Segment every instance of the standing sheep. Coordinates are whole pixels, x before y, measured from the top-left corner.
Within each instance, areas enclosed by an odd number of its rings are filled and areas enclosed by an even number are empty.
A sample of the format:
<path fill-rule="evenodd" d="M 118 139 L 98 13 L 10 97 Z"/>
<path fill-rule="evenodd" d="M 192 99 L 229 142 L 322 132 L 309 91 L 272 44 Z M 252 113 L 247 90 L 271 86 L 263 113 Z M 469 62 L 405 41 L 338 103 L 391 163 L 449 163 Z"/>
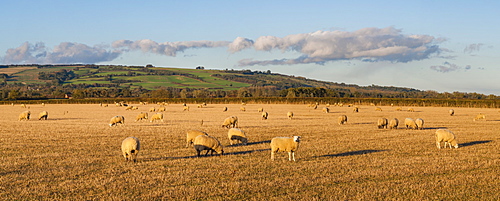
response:
<path fill-rule="evenodd" d="M 230 142 L 231 145 L 236 144 L 237 140 L 238 141 L 244 145 L 247 145 L 248 141 L 247 137 L 246 136 L 245 132 L 237 128 L 230 128 L 228 132 L 228 138 Z"/>
<path fill-rule="evenodd" d="M 39 120 L 43 120 L 41 119 L 47 120 L 48 116 L 48 112 L 46 111 L 42 111 L 39 115 Z"/>
<path fill-rule="evenodd" d="M 292 111 L 288 111 L 290 112 L 287 112 L 287 115 L 288 119 L 292 120 L 290 119 L 292 119 L 294 115 Z"/>
<path fill-rule="evenodd" d="M 183 109 L 183 111 L 189 111 L 189 106 L 184 106 Z"/>
<path fill-rule="evenodd" d="M 22 112 L 19 116 L 19 121 L 24 120 L 29 120 L 30 118 L 31 112 L 29 111 L 26 111 Z"/>
<path fill-rule="evenodd" d="M 115 126 L 119 123 L 121 123 L 123 125 L 125 120 L 123 119 L 126 119 L 122 116 L 115 116 L 111 118 L 109 125 L 111 128 L 111 126 Z"/>
<path fill-rule="evenodd" d="M 419 118 L 418 117 L 415 121 L 416 125 L 417 125 L 417 129 L 422 130 L 423 129 L 424 121 L 423 119 Z"/>
<path fill-rule="evenodd" d="M 444 129 L 438 129 L 435 134 L 436 134 L 436 144 L 439 149 L 441 148 L 441 142 L 444 142 L 444 146 L 446 149 L 446 145 L 449 144 L 449 147 L 452 148 L 452 146 L 456 148 L 458 148 L 458 144 L 455 136 L 450 130 Z"/>
<path fill-rule="evenodd" d="M 229 109 L 227 107 L 223 107 L 223 112 L 225 112 Z"/>
<path fill-rule="evenodd" d="M 157 113 L 155 114 L 151 117 L 150 122 L 154 122 L 156 120 L 161 120 L 159 121 L 163 122 L 163 114 L 161 113 Z"/>
<path fill-rule="evenodd" d="M 146 112 L 142 112 L 136 116 L 136 120 L 135 120 L 136 122 L 139 121 L 146 119 L 148 119 L 148 113 Z"/>
<path fill-rule="evenodd" d="M 338 124 L 340 125 L 348 123 L 347 122 L 347 116 L 346 115 L 342 115 L 338 117 Z"/>
<path fill-rule="evenodd" d="M 377 107 L 376 106 L 375 111 L 381 111 L 383 110 L 379 107 Z"/>
<path fill-rule="evenodd" d="M 481 113 L 480 113 L 472 120 L 474 121 L 482 119 L 485 119 L 485 115 Z"/>
<path fill-rule="evenodd" d="M 208 150 L 207 151 L 205 155 L 208 155 L 209 152 L 211 152 L 211 155 L 215 152 L 220 155 L 223 155 L 224 151 L 222 146 L 218 140 L 214 137 L 206 135 L 200 135 L 196 137 L 195 138 L 193 144 L 195 149 L 197 152 L 197 156 L 200 156 L 200 152 L 204 150 Z"/>
<path fill-rule="evenodd" d="M 388 125 L 389 129 L 397 129 L 399 122 L 400 121 L 396 118 L 394 118 L 390 120 Z"/>
<path fill-rule="evenodd" d="M 163 106 L 159 107 L 157 111 L 160 112 L 165 112 L 166 110 L 167 109 Z"/>
<path fill-rule="evenodd" d="M 353 112 L 358 112 L 359 110 L 359 108 L 358 107 L 354 107 L 353 110 Z"/>
<path fill-rule="evenodd" d="M 264 111 L 263 113 L 262 111 L 261 117 L 262 115 L 262 120 L 267 120 L 268 116 L 268 113 Z"/>
<path fill-rule="evenodd" d="M 449 111 L 449 115 L 452 116 L 454 115 L 454 109 L 450 109 Z"/>
<path fill-rule="evenodd" d="M 222 127 L 224 127 L 228 128 L 232 126 L 233 128 L 237 127 L 238 119 L 236 116 L 231 116 L 227 118 L 223 121 Z"/>
<path fill-rule="evenodd" d="M 259 108 L 258 111 L 259 112 L 263 112 L 265 110 L 263 108 Z"/>
<path fill-rule="evenodd" d="M 408 108 L 408 112 L 414 112 L 416 111 L 412 108 Z"/>
<path fill-rule="evenodd" d="M 296 161 L 295 158 L 295 153 L 297 150 L 299 146 L 300 140 L 300 136 L 293 136 L 293 138 L 287 137 L 276 137 L 272 139 L 270 144 L 271 148 L 271 160 L 274 160 L 275 156 L 275 154 L 279 151 L 284 152 L 288 152 L 289 157 L 289 161 Z"/>
<path fill-rule="evenodd" d="M 406 118 L 405 121 L 405 127 L 408 129 L 418 129 L 418 127 L 416 123 L 413 119 L 409 118 Z"/>
<path fill-rule="evenodd" d="M 327 113 L 329 113 L 329 108 L 328 107 L 324 107 L 322 110 L 322 112 Z"/>
<path fill-rule="evenodd" d="M 122 153 L 126 160 L 127 161 L 131 161 L 136 162 L 136 160 L 138 153 L 140 149 L 140 142 L 138 138 L 134 137 L 128 137 L 122 141 L 121 150 L 122 148 Z"/>
<path fill-rule="evenodd" d="M 153 107 L 149 109 L 149 112 L 155 112 L 157 110 Z"/>
<path fill-rule="evenodd" d="M 244 107 L 240 107 L 240 111 L 241 111 L 245 112 L 246 110 L 246 108 Z"/>
<path fill-rule="evenodd" d="M 187 131 L 186 140 L 186 147 L 188 147 L 193 144 L 195 138 L 200 135 L 207 135 L 208 137 L 208 134 L 202 131 L 196 130 L 189 130 Z"/>
<path fill-rule="evenodd" d="M 389 121 L 385 118 L 380 118 L 379 120 L 378 118 L 377 125 L 379 129 L 387 128 L 388 122 Z"/>

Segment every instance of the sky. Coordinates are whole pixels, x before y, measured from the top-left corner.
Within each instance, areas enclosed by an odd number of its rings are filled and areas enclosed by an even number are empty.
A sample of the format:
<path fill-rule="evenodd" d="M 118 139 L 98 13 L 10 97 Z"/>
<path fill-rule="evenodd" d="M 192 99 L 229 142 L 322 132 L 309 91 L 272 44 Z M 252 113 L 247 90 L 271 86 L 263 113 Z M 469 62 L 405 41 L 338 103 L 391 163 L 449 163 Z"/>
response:
<path fill-rule="evenodd" d="M 358 0 L 348 1 L 280 1 L 229 1 L 225 0 L 191 1 L 88 0 L 84 1 L 58 0 L 15 1 L 0 0 L 2 11 L 0 15 L 0 64 L 74 64 L 152 65 L 160 67 L 194 68 L 201 65 L 208 69 L 247 69 L 307 77 L 313 79 L 365 86 L 371 85 L 405 87 L 442 92 L 462 92 L 500 95 L 500 12 L 500 1 L 429 0 L 401 1 Z"/>

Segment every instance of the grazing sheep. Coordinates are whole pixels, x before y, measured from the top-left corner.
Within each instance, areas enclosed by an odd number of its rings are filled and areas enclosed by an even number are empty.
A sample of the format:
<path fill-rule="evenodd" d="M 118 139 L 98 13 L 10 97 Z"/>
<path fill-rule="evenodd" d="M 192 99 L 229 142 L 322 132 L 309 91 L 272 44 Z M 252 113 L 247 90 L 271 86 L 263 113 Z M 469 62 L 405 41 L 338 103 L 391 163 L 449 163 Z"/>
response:
<path fill-rule="evenodd" d="M 155 114 L 151 117 L 150 122 L 154 122 L 156 120 L 161 120 L 159 121 L 163 122 L 163 114 L 161 113 L 157 113 Z"/>
<path fill-rule="evenodd" d="M 299 146 L 300 140 L 300 136 L 293 136 L 293 138 L 287 137 L 276 137 L 272 139 L 270 144 L 271 148 L 271 160 L 274 160 L 275 156 L 275 154 L 279 151 L 284 152 L 288 152 L 289 157 L 289 161 L 296 161 L 295 158 L 295 153 L 297 150 Z"/>
<path fill-rule="evenodd" d="M 424 121 L 423 119 L 419 118 L 418 117 L 415 121 L 416 125 L 417 125 L 417 129 L 422 130 L 423 129 Z"/>
<path fill-rule="evenodd" d="M 193 144 L 195 138 L 200 135 L 208 135 L 208 134 L 202 131 L 196 130 L 189 130 L 187 131 L 186 140 L 186 147 L 188 147 Z"/>
<path fill-rule="evenodd" d="M 263 112 L 265 110 L 262 108 L 258 108 L 258 112 Z"/>
<path fill-rule="evenodd" d="M 338 124 L 340 125 L 348 123 L 347 122 L 347 116 L 346 115 L 342 115 L 338 117 Z"/>
<path fill-rule="evenodd" d="M 454 111 L 455 110 L 451 109 L 449 111 L 450 116 L 453 116 L 454 115 Z"/>
<path fill-rule="evenodd" d="M 313 109 L 317 109 L 317 106 L 319 105 L 315 105 L 314 104 Z"/>
<path fill-rule="evenodd" d="M 155 112 L 157 110 L 153 107 L 149 109 L 149 112 Z"/>
<path fill-rule="evenodd" d="M 31 112 L 29 111 L 26 111 L 22 112 L 19 116 L 19 121 L 24 120 L 29 120 L 30 118 Z"/>
<path fill-rule="evenodd" d="M 189 111 L 189 106 L 184 106 L 183 109 L 183 111 Z"/>
<path fill-rule="evenodd" d="M 436 144 L 439 149 L 441 148 L 441 142 L 444 142 L 444 148 L 446 148 L 446 145 L 449 144 L 449 147 L 452 148 L 452 146 L 456 148 L 458 148 L 458 144 L 455 136 L 450 130 L 444 129 L 439 129 L 435 132 L 436 136 Z"/>
<path fill-rule="evenodd" d="M 408 129 L 418 129 L 418 127 L 416 123 L 413 119 L 409 118 L 406 118 L 405 121 L 405 127 Z"/>
<path fill-rule="evenodd" d="M 292 111 L 288 111 L 290 112 L 287 112 L 287 115 L 288 119 L 292 120 L 290 119 L 292 119 L 294 115 Z"/>
<path fill-rule="evenodd" d="M 24 104 L 21 104 L 22 109 L 23 108 L 27 108 L 28 107 Z"/>
<path fill-rule="evenodd" d="M 482 119 L 485 119 L 485 115 L 481 113 L 480 113 L 472 120 L 474 121 Z"/>
<path fill-rule="evenodd" d="M 47 111 L 43 111 L 39 113 L 39 120 L 43 120 L 41 119 L 47 120 L 48 116 L 48 112 Z"/>
<path fill-rule="evenodd" d="M 219 141 L 214 137 L 206 135 L 198 135 L 194 140 L 193 144 L 195 149 L 197 152 L 197 156 L 200 156 L 200 152 L 204 150 L 207 150 L 206 154 L 207 156 L 210 151 L 211 155 L 215 152 L 220 155 L 223 155 L 224 151 L 222 146 Z"/>
<path fill-rule="evenodd" d="M 400 121 L 396 118 L 394 118 L 390 120 L 388 125 L 389 129 L 397 129 L 399 122 Z"/>
<path fill-rule="evenodd" d="M 123 119 L 126 119 L 122 116 L 115 116 L 111 118 L 109 125 L 111 128 L 111 126 L 115 126 L 119 123 L 123 125 L 125 120 Z"/>
<path fill-rule="evenodd" d="M 237 140 L 238 141 L 244 145 L 247 145 L 248 141 L 247 137 L 246 136 L 245 132 L 237 128 L 230 128 L 228 132 L 228 139 L 230 140 L 230 144 L 233 145 L 233 144 L 237 144 Z"/>
<path fill-rule="evenodd" d="M 412 108 L 408 108 L 408 112 L 414 112 L 416 111 Z"/>
<path fill-rule="evenodd" d="M 227 107 L 223 107 L 223 112 L 225 112 L 229 109 Z"/>
<path fill-rule="evenodd" d="M 402 111 L 402 109 L 403 108 L 400 107 L 396 108 L 396 111 Z"/>
<path fill-rule="evenodd" d="M 223 121 L 222 127 L 230 128 L 231 125 L 233 128 L 237 127 L 238 119 L 236 116 L 231 116 L 227 118 Z"/>
<path fill-rule="evenodd" d="M 135 120 L 136 122 L 139 121 L 146 119 L 148 119 L 148 113 L 146 112 L 142 112 L 136 116 L 136 120 Z"/>
<path fill-rule="evenodd" d="M 158 108 L 157 112 L 165 112 L 166 110 L 166 108 L 162 106 Z"/>
<path fill-rule="evenodd" d="M 327 113 L 329 113 L 329 108 L 328 107 L 324 107 L 322 110 L 322 112 Z"/>
<path fill-rule="evenodd" d="M 240 107 L 240 111 L 241 111 L 245 112 L 246 110 L 246 108 L 244 107 Z"/>
<path fill-rule="evenodd" d="M 359 108 L 358 107 L 354 107 L 353 110 L 353 112 L 358 112 L 359 110 Z"/>
<path fill-rule="evenodd" d="M 138 153 L 140 149 L 140 142 L 138 138 L 134 137 L 128 137 L 122 141 L 121 150 L 122 148 L 122 153 L 126 160 L 127 161 L 131 161 L 136 162 L 136 160 Z"/>
<path fill-rule="evenodd" d="M 265 112 L 262 112 L 261 116 L 262 114 L 262 119 L 265 120 L 267 120 L 268 116 L 268 113 L 264 111 Z"/>
<path fill-rule="evenodd" d="M 377 107 L 376 106 L 375 111 L 381 111 L 383 110 L 379 107 Z"/>
<path fill-rule="evenodd" d="M 379 129 L 387 128 L 388 122 L 389 121 L 385 118 L 380 118 L 379 120 L 378 118 L 377 125 Z"/>

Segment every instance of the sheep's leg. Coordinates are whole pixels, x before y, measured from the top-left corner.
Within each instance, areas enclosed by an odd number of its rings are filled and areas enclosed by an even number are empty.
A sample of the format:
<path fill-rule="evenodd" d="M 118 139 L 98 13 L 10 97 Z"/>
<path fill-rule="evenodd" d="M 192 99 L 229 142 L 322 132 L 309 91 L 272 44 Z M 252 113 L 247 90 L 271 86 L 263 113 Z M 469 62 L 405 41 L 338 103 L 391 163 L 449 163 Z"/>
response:
<path fill-rule="evenodd" d="M 289 157 L 289 161 L 292 161 L 292 156 L 293 152 L 288 152 Z M 294 161 L 296 160 L 294 159 L 293 159 Z"/>
<path fill-rule="evenodd" d="M 274 160 L 275 155 L 274 157 L 274 153 L 275 154 L 272 150 L 271 152 L 271 160 Z"/>
<path fill-rule="evenodd" d="M 436 142 L 437 148 L 441 149 L 440 142 Z"/>

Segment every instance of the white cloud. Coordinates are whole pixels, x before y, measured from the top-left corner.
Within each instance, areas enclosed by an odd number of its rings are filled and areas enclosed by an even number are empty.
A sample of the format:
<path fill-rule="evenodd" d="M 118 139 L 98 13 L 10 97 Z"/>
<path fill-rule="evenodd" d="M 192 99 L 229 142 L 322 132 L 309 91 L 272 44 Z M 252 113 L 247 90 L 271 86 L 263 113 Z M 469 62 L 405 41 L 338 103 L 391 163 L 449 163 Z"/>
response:
<path fill-rule="evenodd" d="M 168 56 L 176 56 L 178 52 L 182 52 L 187 49 L 194 48 L 204 48 L 223 47 L 227 46 L 231 43 L 227 41 L 192 41 L 170 42 L 159 43 L 148 39 L 144 39 L 142 40 L 133 41 L 127 40 L 119 40 L 112 43 L 112 47 L 118 49 L 122 51 L 128 51 L 141 50 L 141 52 L 158 54 Z"/>

